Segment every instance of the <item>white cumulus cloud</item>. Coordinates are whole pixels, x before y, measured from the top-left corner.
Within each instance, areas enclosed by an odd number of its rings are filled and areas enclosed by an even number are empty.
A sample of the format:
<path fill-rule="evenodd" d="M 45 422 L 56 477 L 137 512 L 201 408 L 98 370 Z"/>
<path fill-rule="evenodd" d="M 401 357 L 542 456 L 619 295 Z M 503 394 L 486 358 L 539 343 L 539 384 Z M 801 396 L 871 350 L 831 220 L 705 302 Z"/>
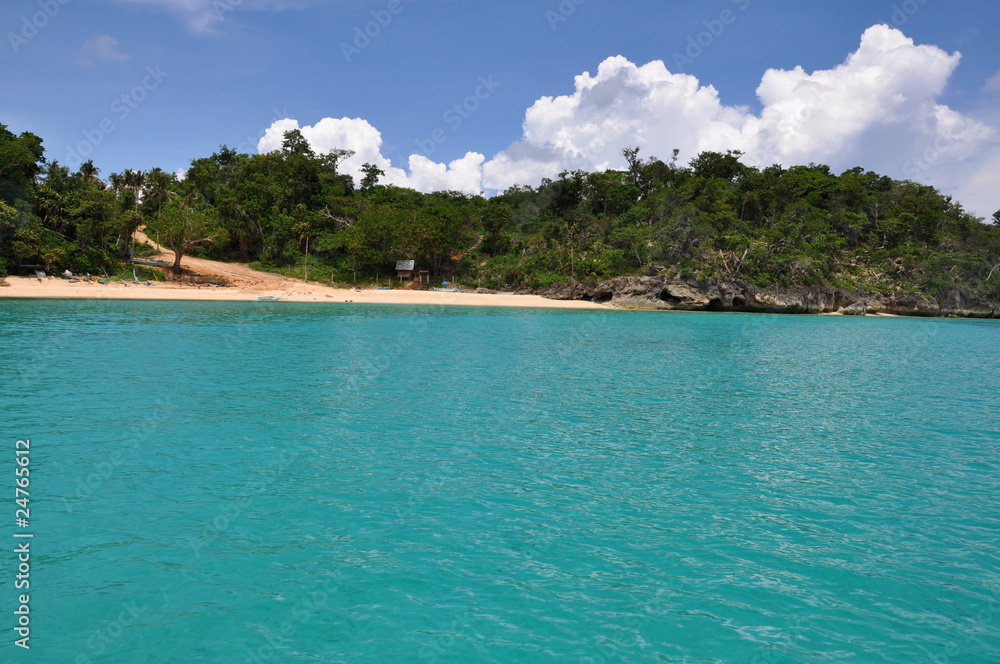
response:
<path fill-rule="evenodd" d="M 535 184 L 542 175 L 551 177 L 561 169 L 623 167 L 622 148 L 640 145 L 645 155 L 668 156 L 676 147 L 685 161 L 705 150 L 741 149 L 747 163 L 760 166 L 821 162 L 843 169 L 859 165 L 897 177 L 927 181 L 951 193 L 961 193 L 968 205 L 982 213 L 996 197 L 988 188 L 971 190 L 957 172 L 970 177 L 997 152 L 996 129 L 936 102 L 961 59 L 960 53 L 950 54 L 935 46 L 917 45 L 898 30 L 880 24 L 864 32 L 859 49 L 838 66 L 809 73 L 801 68 L 766 71 L 757 90 L 761 112 L 724 104 L 717 90 L 688 74 L 671 73 L 661 60 L 639 66 L 620 56 L 603 61 L 594 76 L 587 72 L 576 78 L 574 94 L 540 99 L 526 112 L 522 139 L 484 165 L 485 186 L 499 190 L 516 183 Z"/>
<path fill-rule="evenodd" d="M 931 45 L 918 45 L 899 30 L 880 24 L 864 32 L 859 48 L 842 63 L 830 69 L 807 72 L 803 68 L 766 70 L 757 91 L 761 110 L 726 105 L 715 88 L 688 74 L 672 73 L 661 60 L 638 66 L 620 55 L 606 59 L 592 76 L 588 71 L 576 77 L 573 94 L 540 98 L 526 111 L 522 138 L 489 160 L 473 151 L 446 166 L 419 155 L 409 157 L 409 173 L 393 166 L 381 155 L 382 135 L 363 119 L 326 119 L 301 131 L 319 152 L 342 146 L 359 152 L 349 164 L 355 170 L 366 160 L 383 168 L 390 183 L 425 191 L 452 189 L 470 193 L 502 190 L 514 184 L 533 185 L 564 170 L 624 168 L 623 147 L 640 146 L 644 156 L 668 157 L 676 147 L 683 162 L 706 150 L 741 150 L 747 163 L 758 166 L 826 163 L 836 171 L 859 166 L 901 179 L 908 178 L 936 186 L 984 217 L 1000 206 L 995 184 L 1000 164 L 1000 132 L 990 125 L 938 102 L 962 56 Z M 284 129 L 299 127 L 295 120 L 276 121 L 260 144 L 261 151 L 279 148 Z"/>
<path fill-rule="evenodd" d="M 447 165 L 434 162 L 425 156 L 416 154 L 409 156 L 410 174 L 407 179 L 406 186 L 423 192 L 438 191 L 457 191 L 472 195 L 482 193 L 482 166 L 486 157 L 480 153 L 468 152 L 466 156 Z"/>
<path fill-rule="evenodd" d="M 447 165 L 434 162 L 422 155 L 412 154 L 409 159 L 410 174 L 392 164 L 381 152 L 383 141 L 380 132 L 363 118 L 325 118 L 311 126 L 300 127 L 298 121 L 293 119 L 284 119 L 276 121 L 266 130 L 258 145 L 258 150 L 261 154 L 281 149 L 285 132 L 298 128 L 316 153 L 325 154 L 336 148 L 352 150 L 355 154 L 341 163 L 339 171 L 352 175 L 358 183 L 362 177 L 361 166 L 366 163 L 375 164 L 385 172 L 384 183 L 426 192 L 448 190 L 459 191 L 473 195 L 481 192 L 483 154 L 469 152 L 466 156 Z"/>

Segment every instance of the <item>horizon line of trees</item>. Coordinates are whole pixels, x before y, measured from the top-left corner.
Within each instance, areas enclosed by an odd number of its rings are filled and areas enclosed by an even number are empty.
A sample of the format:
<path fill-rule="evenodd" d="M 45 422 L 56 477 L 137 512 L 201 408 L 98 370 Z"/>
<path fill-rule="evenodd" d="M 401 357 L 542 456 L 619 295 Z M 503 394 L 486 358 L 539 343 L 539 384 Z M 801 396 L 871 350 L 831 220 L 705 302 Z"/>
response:
<path fill-rule="evenodd" d="M 931 187 L 854 168 L 837 175 L 824 165 L 757 168 L 742 164 L 740 151 L 702 153 L 681 167 L 676 149 L 669 161 L 641 158 L 639 148 L 625 148 L 626 169 L 600 172 L 567 171 L 536 186 L 514 186 L 488 199 L 455 192 L 422 193 L 379 183 L 384 173 L 374 164 L 364 164 L 360 183 L 337 169 L 354 152 L 340 149 L 317 155 L 298 130 L 287 131 L 280 151 L 249 156 L 224 146 L 209 157 L 194 159 L 183 180 L 159 168 L 110 174 L 105 183 L 91 160 L 74 171 L 44 157 L 41 139 L 27 132 L 16 136 L 0 123 L 0 277 L 27 264 L 105 274 L 119 269 L 137 250 L 133 233 L 142 227 L 176 252 L 175 270 L 186 253 L 252 263 L 261 268 L 303 277 L 305 268 L 315 278 L 345 282 L 388 275 L 398 259 L 413 259 L 436 275 L 452 275 L 488 287 L 539 288 L 562 281 L 603 279 L 625 274 L 666 274 L 680 279 L 707 278 L 740 280 L 757 285 L 826 284 L 871 290 L 902 289 L 933 291 L 952 284 L 1000 293 L 1000 231 Z"/>

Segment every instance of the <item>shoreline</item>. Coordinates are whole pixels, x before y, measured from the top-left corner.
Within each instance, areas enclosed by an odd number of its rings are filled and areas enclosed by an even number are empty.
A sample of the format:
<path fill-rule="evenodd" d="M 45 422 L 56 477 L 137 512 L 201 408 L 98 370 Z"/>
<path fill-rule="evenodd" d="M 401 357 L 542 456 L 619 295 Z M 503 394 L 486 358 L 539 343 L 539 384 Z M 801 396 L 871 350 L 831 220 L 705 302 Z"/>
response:
<path fill-rule="evenodd" d="M 73 282 L 58 276 L 34 277 L 6 277 L 7 287 L 0 278 L 0 299 L 79 299 L 189 301 L 257 301 L 261 298 L 298 303 L 357 303 L 380 304 L 544 308 L 559 309 L 610 309 L 604 305 L 586 301 L 567 301 L 550 299 L 537 295 L 521 295 L 510 293 L 447 292 L 399 289 L 385 290 L 345 288 L 336 288 L 317 282 L 308 282 L 254 269 L 242 263 L 229 263 L 185 256 L 181 266 L 191 273 L 218 280 L 224 287 L 168 281 L 145 282 L 109 281 L 103 284 L 83 278 Z M 174 262 L 174 253 L 153 241 L 141 230 L 135 233 L 136 240 L 151 246 L 158 252 L 153 258 L 170 263 Z"/>
<path fill-rule="evenodd" d="M 267 289 L 229 286 L 224 288 L 163 282 L 146 285 L 141 283 L 113 282 L 102 284 L 90 281 L 71 282 L 55 277 L 47 277 L 40 281 L 35 277 L 6 277 L 7 287 L 0 286 L 0 300 L 19 299 L 159 300 L 164 301 L 258 301 L 258 297 L 277 298 L 281 301 L 299 303 L 350 303 L 458 306 L 510 307 L 605 310 L 611 308 L 604 305 L 585 301 L 551 300 L 538 295 L 526 295 L 507 293 L 444 292 L 395 289 L 389 290 L 341 289 L 281 277 L 279 283 L 268 284 Z"/>
<path fill-rule="evenodd" d="M 558 310 L 596 310 L 700 312 L 709 310 L 701 308 L 676 308 L 629 306 L 599 303 L 588 300 L 552 299 L 536 294 L 449 292 L 398 289 L 386 290 L 334 288 L 315 282 L 306 282 L 268 273 L 268 281 L 220 287 L 173 282 L 140 283 L 121 281 L 104 283 L 82 280 L 74 283 L 59 277 L 49 276 L 40 281 L 35 277 L 6 277 L 6 286 L 0 279 L 0 300 L 79 300 L 229 302 L 286 302 L 290 303 L 365 304 L 553 309 Z M 869 310 L 860 317 L 879 318 L 965 318 L 988 319 L 996 316 L 927 315 L 923 312 L 908 313 Z M 842 309 L 837 311 L 813 312 L 764 310 L 756 311 L 734 310 L 744 313 L 802 315 L 815 315 L 827 317 L 852 317 Z"/>

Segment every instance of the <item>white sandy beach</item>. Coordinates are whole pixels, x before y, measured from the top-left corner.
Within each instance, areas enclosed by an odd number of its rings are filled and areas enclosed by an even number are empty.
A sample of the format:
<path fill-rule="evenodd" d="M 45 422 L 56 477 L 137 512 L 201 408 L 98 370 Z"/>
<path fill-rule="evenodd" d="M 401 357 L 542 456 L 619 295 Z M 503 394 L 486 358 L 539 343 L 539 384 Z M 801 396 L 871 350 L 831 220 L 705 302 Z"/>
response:
<path fill-rule="evenodd" d="M 162 281 L 148 285 L 126 282 L 110 282 L 103 284 L 86 280 L 71 282 L 61 277 L 7 277 L 5 288 L 0 282 L 0 298 L 60 298 L 138 300 L 240 301 L 256 300 L 260 297 L 277 298 L 289 302 L 306 302 L 522 307 L 573 309 L 599 309 L 607 307 L 592 302 L 551 300 L 535 295 L 498 294 L 412 290 L 339 289 L 254 270 L 242 264 L 221 262 L 185 257 L 182 262 L 183 267 L 200 275 L 221 277 L 228 285 L 223 288 L 207 285 L 194 285 Z M 136 238 L 160 249 L 157 260 L 173 262 L 173 253 L 151 242 L 140 231 Z"/>
<path fill-rule="evenodd" d="M 432 305 L 525 307 L 540 307 L 570 309 L 598 309 L 606 307 L 591 302 L 550 300 L 536 295 L 495 294 L 406 290 L 363 290 L 339 289 L 278 277 L 271 283 L 249 286 L 243 285 L 223 288 L 160 282 L 150 286 L 124 282 L 111 282 L 104 284 L 85 282 L 72 283 L 61 278 L 52 277 L 39 280 L 33 277 L 7 277 L 8 287 L 0 287 L 0 298 L 58 298 L 136 300 L 173 300 L 236 301 L 255 300 L 259 297 L 271 297 L 290 302 L 362 303 Z"/>

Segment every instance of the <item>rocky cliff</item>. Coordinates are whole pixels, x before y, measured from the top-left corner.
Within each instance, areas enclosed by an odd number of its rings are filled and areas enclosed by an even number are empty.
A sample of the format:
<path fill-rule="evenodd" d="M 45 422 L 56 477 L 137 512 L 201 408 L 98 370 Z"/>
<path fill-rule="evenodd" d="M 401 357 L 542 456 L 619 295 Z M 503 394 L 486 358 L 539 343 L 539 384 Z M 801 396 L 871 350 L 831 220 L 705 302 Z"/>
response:
<path fill-rule="evenodd" d="M 877 294 L 845 290 L 827 286 L 777 288 L 762 288 L 737 282 L 701 281 L 676 281 L 654 276 L 626 276 L 592 284 L 569 282 L 540 290 L 539 294 L 552 299 L 595 301 L 622 308 L 700 311 L 729 311 L 803 314 L 838 313 L 863 316 L 868 313 L 885 313 L 901 315 L 940 317 L 1000 318 L 1000 301 L 978 292 L 958 289 L 944 290 L 935 297 L 905 293 Z"/>

